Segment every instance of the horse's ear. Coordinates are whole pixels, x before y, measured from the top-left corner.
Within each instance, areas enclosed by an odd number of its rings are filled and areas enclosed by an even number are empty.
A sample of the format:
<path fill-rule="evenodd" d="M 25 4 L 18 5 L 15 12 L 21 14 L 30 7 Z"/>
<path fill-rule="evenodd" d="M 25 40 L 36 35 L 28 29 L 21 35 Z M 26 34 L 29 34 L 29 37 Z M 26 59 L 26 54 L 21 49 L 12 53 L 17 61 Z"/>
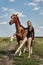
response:
<path fill-rule="evenodd" d="M 18 14 L 19 13 L 15 14 L 18 15 Z"/>
<path fill-rule="evenodd" d="M 14 17 L 14 12 L 13 15 Z"/>

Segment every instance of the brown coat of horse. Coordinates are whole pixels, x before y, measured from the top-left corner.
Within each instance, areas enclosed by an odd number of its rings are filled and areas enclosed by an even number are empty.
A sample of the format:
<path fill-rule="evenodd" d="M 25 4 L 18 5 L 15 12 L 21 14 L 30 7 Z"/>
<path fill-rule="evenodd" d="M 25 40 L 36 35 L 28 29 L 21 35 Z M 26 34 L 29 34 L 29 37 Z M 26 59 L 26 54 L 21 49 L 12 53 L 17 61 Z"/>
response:
<path fill-rule="evenodd" d="M 11 19 L 9 23 L 11 25 L 15 23 L 16 30 L 16 34 L 18 45 L 19 47 L 20 43 L 21 42 L 19 41 L 24 39 L 24 36 L 25 38 L 28 32 L 27 29 L 23 27 L 20 23 L 20 21 L 17 15 L 18 14 L 13 14 L 11 17 Z"/>

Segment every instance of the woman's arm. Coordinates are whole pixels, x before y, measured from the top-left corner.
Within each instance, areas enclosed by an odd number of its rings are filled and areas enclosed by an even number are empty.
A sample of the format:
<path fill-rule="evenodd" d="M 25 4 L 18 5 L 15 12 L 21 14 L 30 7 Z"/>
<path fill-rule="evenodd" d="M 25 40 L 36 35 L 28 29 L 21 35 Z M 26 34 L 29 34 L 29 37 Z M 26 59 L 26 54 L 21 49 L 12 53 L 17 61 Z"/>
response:
<path fill-rule="evenodd" d="M 33 27 L 32 34 L 32 38 L 34 41 L 35 32 L 34 34 L 34 29 Z"/>

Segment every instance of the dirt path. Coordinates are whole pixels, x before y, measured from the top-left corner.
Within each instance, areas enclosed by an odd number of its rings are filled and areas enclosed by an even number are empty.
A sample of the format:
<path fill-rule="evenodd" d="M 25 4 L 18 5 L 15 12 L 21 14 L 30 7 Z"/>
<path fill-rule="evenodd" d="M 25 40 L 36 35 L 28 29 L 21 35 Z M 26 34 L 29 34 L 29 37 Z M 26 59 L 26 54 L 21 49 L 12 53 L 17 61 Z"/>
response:
<path fill-rule="evenodd" d="M 8 52 L 16 48 L 14 47 L 18 44 L 11 43 L 7 46 L 3 47 L 4 50 L 6 50 L 8 54 L 6 55 L 4 55 L 4 59 L 0 60 L 0 65 L 13 65 L 13 59 L 10 52 Z M 37 55 L 33 55 L 36 60 L 40 61 L 39 65 L 43 65 L 43 58 Z M 10 61 L 9 59 L 10 56 Z"/>
<path fill-rule="evenodd" d="M 10 61 L 8 56 L 4 56 L 4 59 L 0 61 L 0 65 L 13 65 L 13 60 L 11 59 Z"/>
<path fill-rule="evenodd" d="M 13 60 L 11 56 L 11 52 L 9 51 L 13 50 L 14 50 L 14 49 L 17 44 L 11 43 L 7 46 L 3 48 L 7 51 L 7 55 L 4 55 L 4 59 L 2 60 L 0 60 L 0 65 L 13 65 Z"/>

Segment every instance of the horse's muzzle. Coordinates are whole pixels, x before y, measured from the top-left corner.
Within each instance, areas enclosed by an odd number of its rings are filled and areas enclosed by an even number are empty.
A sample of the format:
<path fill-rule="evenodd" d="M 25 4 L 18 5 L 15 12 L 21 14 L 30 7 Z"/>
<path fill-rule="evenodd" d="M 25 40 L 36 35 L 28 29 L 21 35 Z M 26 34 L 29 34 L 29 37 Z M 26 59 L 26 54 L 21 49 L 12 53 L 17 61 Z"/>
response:
<path fill-rule="evenodd" d="M 11 21 L 10 23 L 9 21 L 9 25 L 12 25 Z"/>

